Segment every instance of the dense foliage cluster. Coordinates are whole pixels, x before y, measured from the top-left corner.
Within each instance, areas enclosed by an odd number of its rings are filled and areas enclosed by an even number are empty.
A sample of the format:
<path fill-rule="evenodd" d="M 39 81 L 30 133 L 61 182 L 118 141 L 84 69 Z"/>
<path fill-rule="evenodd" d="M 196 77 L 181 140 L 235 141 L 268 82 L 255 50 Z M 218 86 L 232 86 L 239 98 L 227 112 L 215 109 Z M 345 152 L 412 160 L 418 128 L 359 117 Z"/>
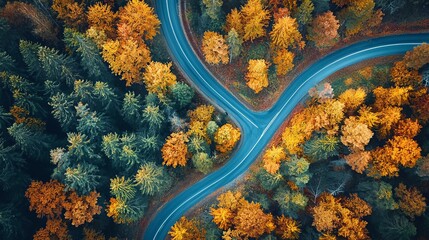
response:
<path fill-rule="evenodd" d="M 138 223 L 145 215 L 153 199 L 161 199 L 176 182 L 194 171 L 208 173 L 225 160 L 240 139 L 240 130 L 228 122 L 224 115 L 216 111 L 213 106 L 202 104 L 191 87 L 176 76 L 177 71 L 170 62 L 166 62 L 166 51 L 158 34 L 160 22 L 152 7 L 143 0 L 99 2 L 79 2 L 71 0 L 55 0 L 51 2 L 10 2 L 0 5 L 0 193 L 0 234 L 2 239 L 76 239 L 104 239 L 110 237 L 129 238 L 138 230 L 117 225 L 124 223 Z"/>
<path fill-rule="evenodd" d="M 415 239 L 428 237 L 426 225 L 428 220 L 427 200 L 429 193 L 426 187 L 428 183 L 429 123 L 426 114 L 429 109 L 425 100 L 428 96 L 428 87 L 424 86 L 421 75 L 429 61 L 423 57 L 420 61 L 411 56 L 418 55 L 428 44 L 424 44 L 410 51 L 400 60 L 391 65 L 380 65 L 364 68 L 330 83 L 326 82 L 311 89 L 307 101 L 300 106 L 289 119 L 278 140 L 264 151 L 259 163 L 235 192 L 228 191 L 219 195 L 200 217 L 192 220 L 199 223 L 200 231 L 206 232 L 206 239 L 360 239 Z M 415 61 L 421 68 L 413 68 Z"/>

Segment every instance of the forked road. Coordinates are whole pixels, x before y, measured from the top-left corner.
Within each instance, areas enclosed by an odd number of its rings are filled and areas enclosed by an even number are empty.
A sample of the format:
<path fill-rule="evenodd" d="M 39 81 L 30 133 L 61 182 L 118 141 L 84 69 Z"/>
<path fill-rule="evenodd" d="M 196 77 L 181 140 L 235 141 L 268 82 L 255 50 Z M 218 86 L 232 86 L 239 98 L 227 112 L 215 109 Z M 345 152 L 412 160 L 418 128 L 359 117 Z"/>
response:
<path fill-rule="evenodd" d="M 186 211 L 208 195 L 219 188 L 226 185 L 244 173 L 265 147 L 284 120 L 307 93 L 309 89 L 333 73 L 343 68 L 371 58 L 401 54 L 424 42 L 429 42 L 429 34 L 420 34 L 389 36 L 360 42 L 334 52 L 313 64 L 296 78 L 289 86 L 272 108 L 263 112 L 255 112 L 249 109 L 239 101 L 224 88 L 216 80 L 200 61 L 192 49 L 185 36 L 180 17 L 178 0 L 156 0 L 156 11 L 161 21 L 161 28 L 174 61 L 191 81 L 194 86 L 214 104 L 225 111 L 241 127 L 242 137 L 240 143 L 231 158 L 224 166 L 185 190 L 164 205 L 150 222 L 142 238 L 148 240 L 152 239 L 156 240 L 165 238 L 170 228 Z"/>

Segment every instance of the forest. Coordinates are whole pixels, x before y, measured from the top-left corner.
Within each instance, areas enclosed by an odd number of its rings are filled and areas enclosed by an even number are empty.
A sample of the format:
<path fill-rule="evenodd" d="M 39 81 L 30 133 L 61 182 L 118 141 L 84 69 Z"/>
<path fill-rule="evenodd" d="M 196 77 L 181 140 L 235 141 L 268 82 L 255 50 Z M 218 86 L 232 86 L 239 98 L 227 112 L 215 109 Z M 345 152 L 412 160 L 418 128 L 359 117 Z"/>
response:
<path fill-rule="evenodd" d="M 169 233 L 172 239 L 318 239 L 322 240 L 341 239 L 429 239 L 429 214 L 427 206 L 429 195 L 429 106 L 428 83 L 429 44 L 423 44 L 406 53 L 404 57 L 393 63 L 365 67 L 330 82 L 326 81 L 311 89 L 306 100 L 285 123 L 280 135 L 272 141 L 244 179 L 231 187 L 220 190 L 211 200 L 180 219 L 171 229 Z"/>
<path fill-rule="evenodd" d="M 180 183 L 190 181 L 189 177 L 200 178 L 225 162 L 240 139 L 240 131 L 225 115 L 197 94 L 171 62 L 159 31 L 160 23 L 150 3 L 141 0 L 121 1 L 105 1 L 44 0 L 0 2 L 0 196 L 0 235 L 2 239 L 33 239 L 37 240 L 56 239 L 136 239 L 141 221 Z"/>
<path fill-rule="evenodd" d="M 303 69 L 315 60 L 332 51 L 348 44 L 371 37 L 389 34 L 428 30 L 427 14 L 429 3 L 425 1 L 393 0 L 395 1 L 375 0 L 256 0 L 240 1 L 222 0 L 185 0 L 185 19 L 193 33 L 187 35 L 194 41 L 194 48 L 198 49 L 201 57 L 208 64 L 209 68 L 224 85 L 239 98 L 251 107 L 259 110 L 269 108 L 291 81 Z"/>

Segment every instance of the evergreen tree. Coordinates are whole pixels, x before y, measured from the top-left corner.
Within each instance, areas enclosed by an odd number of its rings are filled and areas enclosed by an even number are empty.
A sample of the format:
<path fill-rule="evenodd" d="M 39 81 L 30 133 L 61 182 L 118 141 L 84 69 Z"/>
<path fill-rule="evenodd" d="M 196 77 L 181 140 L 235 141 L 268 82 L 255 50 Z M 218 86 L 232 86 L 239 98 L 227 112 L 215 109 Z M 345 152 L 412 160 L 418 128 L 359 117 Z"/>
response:
<path fill-rule="evenodd" d="M 108 84 L 104 82 L 97 81 L 94 85 L 94 95 L 98 102 L 97 106 L 102 106 L 104 110 L 112 115 L 115 113 L 118 108 L 119 102 L 119 100 L 117 95 L 112 88 L 110 88 Z"/>
<path fill-rule="evenodd" d="M 401 215 L 393 215 L 393 217 L 387 218 L 389 217 L 384 217 L 381 222 L 379 228 L 380 233 L 383 239 L 396 240 L 406 240 L 413 239 L 416 234 L 416 228 L 412 222 L 411 222 L 405 217 Z"/>
<path fill-rule="evenodd" d="M 149 131 L 153 132 L 154 133 L 158 132 L 162 127 L 164 123 L 165 119 L 165 116 L 164 116 L 162 111 L 159 106 L 150 104 L 148 104 L 143 111 L 142 115 L 143 123 L 147 124 L 148 126 Z"/>
<path fill-rule="evenodd" d="M 11 56 L 9 56 L 6 52 L 2 51 L 0 51 L 0 71 L 11 71 L 14 65 L 14 61 Z"/>
<path fill-rule="evenodd" d="M 293 217 L 291 218 L 297 219 L 298 217 L 298 212 L 302 210 L 304 210 L 307 205 L 308 199 L 305 195 L 298 191 L 292 191 L 285 188 L 278 188 L 273 198 L 279 205 L 280 207 L 281 212 L 286 216 Z"/>
<path fill-rule="evenodd" d="M 214 121 L 209 121 L 207 125 L 207 133 L 209 137 L 213 140 L 214 138 L 214 136 L 219 127 L 217 123 Z"/>
<path fill-rule="evenodd" d="M 142 194 L 146 194 L 152 196 L 159 193 L 163 192 L 169 189 L 172 183 L 171 177 L 167 174 L 165 170 L 162 166 L 158 166 L 152 162 L 147 162 L 142 165 L 135 176 L 136 185 L 141 189 Z"/>
<path fill-rule="evenodd" d="M 256 176 L 259 181 L 261 185 L 265 190 L 270 191 L 278 187 L 282 183 L 284 179 L 282 175 L 280 173 L 272 174 L 268 173 L 265 169 L 261 168 L 259 172 L 256 175 Z"/>
<path fill-rule="evenodd" d="M 199 171 L 205 174 L 208 174 L 213 168 L 213 161 L 211 157 L 205 152 L 198 152 L 192 156 L 192 161 L 195 168 Z"/>
<path fill-rule="evenodd" d="M 91 139 L 97 139 L 101 136 L 109 131 L 111 127 L 107 118 L 103 114 L 99 114 L 96 112 L 91 112 L 87 105 L 88 104 L 82 104 L 80 101 L 76 107 L 76 113 L 78 117 L 78 123 L 76 129 L 80 132 L 87 135 Z"/>
<path fill-rule="evenodd" d="M 147 204 L 147 198 L 137 195 L 132 199 L 126 200 L 111 198 L 109 206 L 107 208 L 107 216 L 112 217 L 116 223 L 130 223 L 135 222 L 143 218 Z"/>
<path fill-rule="evenodd" d="M 303 26 L 309 23 L 312 19 L 312 13 L 314 9 L 314 5 L 312 1 L 313 0 L 303 0 L 300 5 L 297 9 L 295 16 L 295 17 L 300 25 Z"/>
<path fill-rule="evenodd" d="M 127 123 L 128 123 L 135 128 L 137 127 L 142 118 L 141 117 L 142 102 L 141 97 L 140 95 L 137 95 L 133 92 L 127 92 L 124 97 L 122 106 L 121 113 Z"/>
<path fill-rule="evenodd" d="M 18 209 L 15 209 L 12 205 L 8 204 L 1 204 L 0 207 L 0 233 L 3 239 L 22 239 L 22 220 Z"/>
<path fill-rule="evenodd" d="M 5 111 L 5 110 L 1 105 L 0 108 L 0 130 L 4 128 L 6 127 L 4 126 L 8 126 L 11 121 L 11 114 Z"/>
<path fill-rule="evenodd" d="M 70 156 L 80 161 L 95 161 L 101 158 L 100 157 L 100 156 L 96 153 L 94 144 L 92 144 L 90 140 L 85 134 L 79 133 L 67 133 L 67 140 L 69 144 L 68 148 Z"/>
<path fill-rule="evenodd" d="M 30 127 L 24 123 L 19 124 L 15 123 L 8 128 L 8 132 L 11 137 L 15 140 L 16 144 L 20 147 L 23 152 L 29 156 L 35 157 L 37 159 L 41 159 L 47 154 L 48 150 L 52 147 L 53 139 L 52 137 L 45 134 L 39 129 L 37 129 Z"/>
<path fill-rule="evenodd" d="M 4 190 L 8 190 L 13 188 L 27 180 L 27 176 L 22 170 L 25 165 L 26 161 L 22 157 L 20 153 L 15 150 L 17 149 L 13 146 L 6 146 L 4 140 L 0 138 L 0 188 Z"/>
<path fill-rule="evenodd" d="M 242 46 L 243 41 L 242 40 L 239 36 L 236 30 L 233 27 L 228 33 L 226 40 L 227 43 L 229 48 L 229 52 L 230 56 L 229 55 L 230 62 L 235 58 L 239 56 L 241 52 Z"/>
<path fill-rule="evenodd" d="M 188 144 L 188 149 L 192 154 L 196 154 L 200 152 L 209 153 L 210 153 L 210 147 L 207 143 L 202 137 L 193 135 L 195 136 L 190 137 Z"/>
<path fill-rule="evenodd" d="M 304 187 L 309 181 L 311 177 L 311 173 L 310 175 L 309 170 L 310 163 L 304 158 L 299 158 L 295 155 L 293 155 L 289 161 L 283 161 L 281 164 L 280 173 L 284 176 L 285 176 L 292 181 L 299 187 Z"/>
<path fill-rule="evenodd" d="M 37 79 L 41 79 L 45 78 L 45 76 L 42 65 L 40 61 L 38 56 L 38 52 L 41 47 L 39 44 L 23 40 L 20 40 L 19 45 L 20 52 L 26 65 L 27 65 L 29 73 Z M 57 79 L 53 79 L 51 80 L 55 80 Z"/>
<path fill-rule="evenodd" d="M 159 135 L 153 133 L 149 134 L 145 133 L 147 134 L 141 134 L 140 139 L 141 143 L 141 147 L 144 152 L 146 156 L 150 156 L 160 151 L 162 144 L 162 143 L 159 138 Z"/>
<path fill-rule="evenodd" d="M 79 55 L 80 59 L 80 63 L 84 70 L 91 76 L 97 78 L 103 76 L 101 75 L 107 71 L 105 66 L 99 50 L 96 44 L 92 40 L 88 38 L 83 34 L 68 28 L 64 29 L 64 41 L 68 47 L 74 51 Z"/>
<path fill-rule="evenodd" d="M 91 191 L 95 190 L 100 183 L 101 177 L 99 174 L 99 170 L 97 166 L 88 163 L 82 162 L 84 163 L 77 164 L 77 166 L 73 168 L 67 168 L 64 174 L 64 183 L 66 186 L 66 190 L 74 190 L 81 195 L 88 195 Z"/>
<path fill-rule="evenodd" d="M 194 90 L 188 85 L 184 83 L 178 82 L 177 83 L 171 86 L 171 92 L 173 100 L 179 108 L 183 108 L 189 105 L 191 102 L 195 94 Z"/>
<path fill-rule="evenodd" d="M 76 124 L 76 115 L 74 107 L 75 103 L 71 97 L 66 95 L 66 94 L 58 92 L 58 93 L 50 98 L 50 100 L 49 104 L 52 108 L 51 112 L 54 118 L 58 120 L 62 128 L 66 131 L 71 130 Z"/>
<path fill-rule="evenodd" d="M 135 197 L 136 191 L 135 186 L 132 180 L 127 178 L 126 180 L 124 176 L 120 177 L 117 177 L 110 179 L 110 193 L 115 196 L 115 198 L 123 200 L 129 200 Z"/>
<path fill-rule="evenodd" d="M 94 87 L 93 83 L 89 81 L 85 80 L 78 80 L 74 81 L 74 87 L 73 92 L 72 94 L 75 99 L 84 103 L 89 104 L 92 106 L 90 107 L 95 107 L 95 98 L 94 93 L 95 95 Z"/>
<path fill-rule="evenodd" d="M 65 55 L 61 54 L 56 50 L 46 47 L 40 47 L 38 50 L 38 58 L 41 64 L 47 78 L 51 80 L 55 80 L 59 79 L 65 81 L 67 84 L 72 85 L 73 81 L 79 78 L 77 73 L 75 69 L 75 62 L 69 57 Z"/>
<path fill-rule="evenodd" d="M 133 134 L 125 134 L 120 138 L 121 144 L 121 150 L 119 156 L 119 158 L 115 160 L 120 162 L 117 164 L 123 167 L 122 168 L 128 171 L 134 170 L 140 166 L 144 161 L 144 157 L 143 152 L 141 146 L 140 138 L 136 135 L 132 133 Z"/>
<path fill-rule="evenodd" d="M 339 141 L 338 137 L 333 136 L 326 134 L 316 134 L 309 140 L 305 143 L 303 147 L 305 155 L 314 162 L 320 160 L 324 160 L 329 158 L 330 157 L 337 156 L 339 153 Z"/>

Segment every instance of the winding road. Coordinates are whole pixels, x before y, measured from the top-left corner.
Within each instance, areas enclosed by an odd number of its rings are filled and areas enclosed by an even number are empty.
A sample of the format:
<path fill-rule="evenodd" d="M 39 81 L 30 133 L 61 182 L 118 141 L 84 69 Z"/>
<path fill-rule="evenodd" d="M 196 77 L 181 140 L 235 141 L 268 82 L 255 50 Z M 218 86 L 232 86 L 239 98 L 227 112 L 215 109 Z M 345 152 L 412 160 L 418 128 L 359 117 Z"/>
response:
<path fill-rule="evenodd" d="M 226 185 L 244 173 L 265 147 L 285 119 L 313 86 L 338 70 L 365 60 L 378 57 L 401 54 L 424 42 L 429 42 L 429 34 L 411 34 L 390 36 L 372 39 L 354 44 L 334 52 L 318 60 L 298 76 L 283 93 L 274 106 L 267 111 L 257 112 L 250 110 L 222 86 L 204 66 L 191 47 L 185 35 L 180 17 L 179 0 L 156 0 L 156 11 L 162 23 L 161 28 L 174 61 L 197 89 L 215 105 L 227 112 L 235 122 L 240 126 L 242 134 L 241 140 L 230 160 L 220 169 L 208 175 L 176 196 L 164 205 L 150 222 L 143 236 L 144 240 L 155 239 L 153 240 L 165 239 L 172 225 L 190 208 L 216 190 Z"/>

